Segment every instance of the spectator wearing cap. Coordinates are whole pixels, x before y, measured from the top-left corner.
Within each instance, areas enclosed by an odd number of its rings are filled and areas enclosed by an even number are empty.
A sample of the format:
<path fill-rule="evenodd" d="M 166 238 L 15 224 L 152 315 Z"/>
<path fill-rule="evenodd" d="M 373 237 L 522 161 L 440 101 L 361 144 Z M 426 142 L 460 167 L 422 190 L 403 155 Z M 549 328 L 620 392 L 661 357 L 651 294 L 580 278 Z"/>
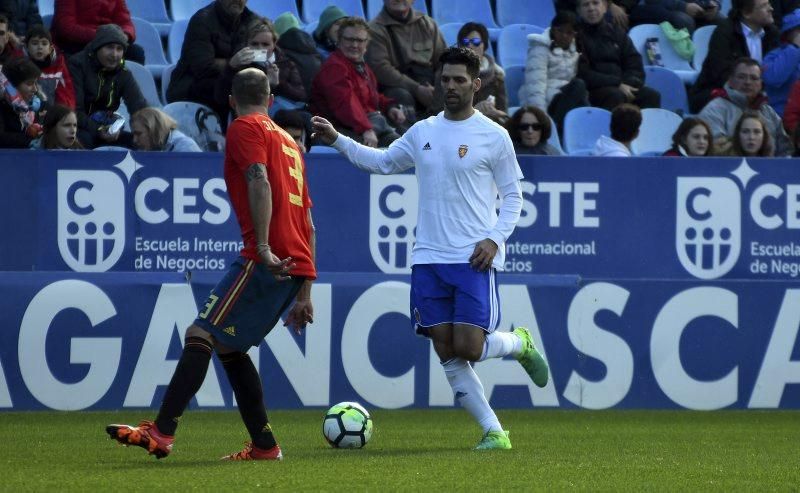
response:
<path fill-rule="evenodd" d="M 767 53 L 762 64 L 764 87 L 769 99 L 769 103 L 779 115 L 783 115 L 784 111 L 792 86 L 800 77 L 800 7 L 784 17 L 781 29 L 781 46 Z"/>
<path fill-rule="evenodd" d="M 52 43 L 50 32 L 41 25 L 35 25 L 28 30 L 25 39 L 25 51 L 29 59 L 41 69 L 42 73 L 39 79 L 39 87 L 48 102 L 55 103 L 74 109 L 75 105 L 75 93 L 71 75 L 68 68 L 66 58 Z"/>
<path fill-rule="evenodd" d="M 277 46 L 280 51 L 276 58 L 276 62 L 282 74 L 290 65 L 282 61 L 285 57 L 299 72 L 306 99 L 311 92 L 311 86 L 314 78 L 319 71 L 322 63 L 322 58 L 315 45 L 313 37 L 301 29 L 298 19 L 289 11 L 278 16 L 275 20 L 274 26 L 278 37 Z"/>
<path fill-rule="evenodd" d="M 136 34 L 130 13 L 124 0 L 55 0 L 53 24 L 51 29 L 54 41 L 65 54 L 71 55 L 81 51 L 95 38 L 98 28 L 103 25 L 116 24 L 125 34 L 128 47 L 125 55 L 127 59 L 145 65 L 145 57 L 143 48 L 135 44 Z"/>
<path fill-rule="evenodd" d="M 342 9 L 335 5 L 331 5 L 324 9 L 320 16 L 318 24 L 313 33 L 313 38 L 323 58 L 327 58 L 330 54 L 336 50 L 339 30 L 342 21 L 348 16 Z"/>
<path fill-rule="evenodd" d="M 229 110 L 228 104 L 218 104 L 215 98 L 215 86 L 219 77 L 231 62 L 237 63 L 245 56 L 242 50 L 247 51 L 246 42 L 247 28 L 258 17 L 245 6 L 246 2 L 230 0 L 217 0 L 199 10 L 190 18 L 182 46 L 180 58 L 174 71 L 167 90 L 167 98 L 168 102 L 181 101 L 193 101 L 213 108 L 222 121 L 226 121 Z"/>
<path fill-rule="evenodd" d="M 11 30 L 19 37 L 23 37 L 31 27 L 44 24 L 38 6 L 37 0 L 0 0 L 0 11 L 6 15 L 10 22 Z"/>
<path fill-rule="evenodd" d="M 75 90 L 76 102 L 75 107 L 78 118 L 79 140 L 90 148 L 102 145 L 119 145 L 128 147 L 132 146 L 132 140 L 129 132 L 110 133 L 108 128 L 110 120 L 123 101 L 131 115 L 148 105 L 133 75 L 125 66 L 123 56 L 128 46 L 128 38 L 119 26 L 111 24 L 98 27 L 94 40 L 84 50 L 70 57 L 69 66 Z"/>
<path fill-rule="evenodd" d="M 38 87 L 37 82 L 41 72 L 39 68 L 29 60 L 25 58 L 17 58 L 5 64 L 2 68 L 4 92 L 0 102 L 0 148 L 28 148 L 33 140 L 41 136 L 42 132 L 41 120 L 43 116 L 43 106 L 38 94 Z"/>

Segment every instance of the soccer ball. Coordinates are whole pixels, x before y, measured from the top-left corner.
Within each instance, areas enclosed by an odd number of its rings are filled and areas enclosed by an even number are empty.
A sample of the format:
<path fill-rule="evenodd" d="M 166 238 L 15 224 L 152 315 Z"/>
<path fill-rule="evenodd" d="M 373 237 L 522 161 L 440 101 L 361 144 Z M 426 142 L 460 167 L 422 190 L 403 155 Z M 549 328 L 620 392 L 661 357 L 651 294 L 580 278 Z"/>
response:
<path fill-rule="evenodd" d="M 361 448 L 369 441 L 373 430 L 373 423 L 369 413 L 363 406 L 355 402 L 342 402 L 335 405 L 328 410 L 324 418 L 322 431 L 325 438 L 330 445 L 335 448 Z"/>

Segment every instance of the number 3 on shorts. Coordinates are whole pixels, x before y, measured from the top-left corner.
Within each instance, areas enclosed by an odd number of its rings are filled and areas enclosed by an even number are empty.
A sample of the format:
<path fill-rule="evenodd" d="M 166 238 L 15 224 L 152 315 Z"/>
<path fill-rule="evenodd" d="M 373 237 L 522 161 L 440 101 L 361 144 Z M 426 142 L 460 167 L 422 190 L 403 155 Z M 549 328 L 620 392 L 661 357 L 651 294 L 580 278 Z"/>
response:
<path fill-rule="evenodd" d="M 205 309 L 197 316 L 202 319 L 206 319 L 210 312 L 218 301 L 218 296 L 211 294 L 207 300 L 205 304 Z"/>

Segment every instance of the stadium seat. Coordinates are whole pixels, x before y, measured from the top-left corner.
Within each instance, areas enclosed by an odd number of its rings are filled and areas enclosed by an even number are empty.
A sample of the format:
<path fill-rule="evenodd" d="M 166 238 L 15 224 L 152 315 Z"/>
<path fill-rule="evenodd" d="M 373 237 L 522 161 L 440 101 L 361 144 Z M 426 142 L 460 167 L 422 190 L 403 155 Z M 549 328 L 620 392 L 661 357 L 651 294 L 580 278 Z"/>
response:
<path fill-rule="evenodd" d="M 366 4 L 367 10 L 368 19 L 373 19 L 376 17 L 383 7 L 383 0 L 367 0 Z M 416 10 L 420 11 L 425 14 L 429 13 L 426 2 L 425 0 L 415 0 L 413 7 Z"/>
<path fill-rule="evenodd" d="M 179 130 L 193 139 L 203 151 L 224 151 L 224 136 L 221 131 L 220 120 L 214 111 L 206 106 L 198 103 L 181 101 L 168 104 L 162 110 L 177 121 Z"/>
<path fill-rule="evenodd" d="M 144 66 L 131 61 L 125 61 L 125 67 L 130 71 L 131 71 L 139 87 L 149 106 L 162 107 L 161 100 L 159 96 L 153 76 L 150 71 Z"/>
<path fill-rule="evenodd" d="M 432 16 L 440 25 L 450 23 L 457 23 L 461 25 L 470 21 L 479 22 L 485 25 L 489 31 L 492 40 L 496 40 L 500 30 L 494 19 L 491 7 L 490 0 L 472 0 L 468 1 L 458 0 L 432 0 L 431 11 L 432 9 Z"/>
<path fill-rule="evenodd" d="M 669 110 L 683 116 L 689 114 L 688 98 L 685 84 L 681 80 L 674 72 L 663 67 L 653 66 L 645 66 L 645 81 L 646 85 L 658 91 L 661 95 L 661 108 Z"/>
<path fill-rule="evenodd" d="M 565 153 L 561 145 L 557 126 L 553 119 L 548 114 L 551 124 L 551 134 L 547 142 L 552 146 L 558 150 L 563 154 Z"/>
<path fill-rule="evenodd" d="M 365 17 L 363 6 L 361 0 L 305 0 L 302 2 L 303 20 L 307 23 L 318 21 L 321 14 L 329 5 L 336 5 L 349 15 Z"/>
<path fill-rule="evenodd" d="M 164 0 L 133 0 L 126 3 L 129 9 L 131 17 L 137 17 L 145 20 L 152 24 L 157 30 L 160 36 L 167 36 L 172 22 L 168 15 Z M 137 42 L 139 42 L 139 32 L 137 27 Z"/>
<path fill-rule="evenodd" d="M 160 93 L 162 102 L 165 106 L 168 103 L 166 94 L 171 79 L 171 75 L 177 65 L 175 64 L 164 66 L 161 77 L 161 93 Z"/>
<path fill-rule="evenodd" d="M 642 123 L 640 128 L 638 137 L 632 142 L 631 146 L 632 152 L 636 155 L 659 155 L 670 148 L 672 144 L 672 136 L 682 122 L 682 118 L 674 112 L 665 109 L 655 108 L 642 109 Z"/>
<path fill-rule="evenodd" d="M 514 24 L 504 27 L 501 31 L 497 43 L 498 47 L 497 54 L 497 61 L 502 67 L 514 65 L 526 65 L 527 49 L 528 45 L 527 36 L 533 33 L 542 33 L 544 29 L 536 25 L 522 24 Z"/>
<path fill-rule="evenodd" d="M 128 152 L 131 150 L 129 149 L 124 147 L 118 146 L 99 146 L 101 147 L 96 147 L 92 150 L 99 151 L 115 151 Z"/>
<path fill-rule="evenodd" d="M 597 140 L 601 135 L 610 135 L 610 126 L 611 112 L 602 108 L 590 107 L 579 107 L 568 112 L 565 118 L 564 124 L 563 149 L 570 155 L 588 155 L 594 147 Z"/>
<path fill-rule="evenodd" d="M 553 1 L 545 1 L 537 2 L 534 9 L 530 0 L 496 0 L 496 14 L 497 20 L 500 26 L 507 26 L 513 24 L 522 23 L 540 26 L 543 28 L 549 27 L 552 19 L 556 14 Z"/>
<path fill-rule="evenodd" d="M 507 93 L 507 106 L 511 107 L 520 105 L 519 96 L 518 92 L 524 81 L 524 77 L 525 65 L 511 65 L 513 66 L 504 67 L 505 73 L 505 85 Z"/>
<path fill-rule="evenodd" d="M 188 25 L 188 19 L 183 19 L 181 20 L 176 20 L 173 24 L 170 31 L 168 39 L 168 52 L 169 58 L 172 63 L 177 63 L 180 57 L 183 42 Z"/>
<path fill-rule="evenodd" d="M 146 66 L 153 75 L 154 78 L 160 78 L 164 67 L 168 64 L 164 54 L 160 35 L 157 29 L 148 21 L 134 16 L 132 19 L 136 32 L 136 43 L 142 47 L 145 53 Z"/>
<path fill-rule="evenodd" d="M 247 8 L 258 14 L 271 20 L 273 20 L 283 13 L 288 11 L 298 18 L 300 17 L 296 0 L 248 0 Z"/>
<path fill-rule="evenodd" d="M 732 7 L 732 0 L 721 0 L 720 12 L 727 17 Z"/>
<path fill-rule="evenodd" d="M 692 38 L 695 49 L 692 64 L 696 71 L 701 71 L 704 61 L 708 54 L 709 46 L 711 37 L 716 27 L 713 25 L 701 27 L 695 30 Z"/>
<path fill-rule="evenodd" d="M 313 36 L 313 33 L 316 28 L 317 27 L 319 22 L 318 21 L 314 21 L 309 23 L 302 27 L 302 30 L 309 34 Z"/>
<path fill-rule="evenodd" d="M 46 15 L 54 15 L 54 6 L 55 0 L 38 0 L 39 12 L 42 17 Z"/>
<path fill-rule="evenodd" d="M 674 71 L 681 79 L 686 84 L 693 84 L 699 74 L 690 64 L 688 61 L 680 57 L 674 49 L 659 25 L 653 24 L 643 24 L 631 28 L 629 35 L 635 47 L 642 57 L 644 66 L 650 65 L 646 55 L 646 42 L 648 38 L 659 38 L 659 48 L 664 66 Z"/>
<path fill-rule="evenodd" d="M 183 20 L 187 20 L 199 10 L 217 0 L 171 0 L 171 5 L 170 10 L 173 21 Z M 135 2 L 140 0 L 131 0 Z"/>

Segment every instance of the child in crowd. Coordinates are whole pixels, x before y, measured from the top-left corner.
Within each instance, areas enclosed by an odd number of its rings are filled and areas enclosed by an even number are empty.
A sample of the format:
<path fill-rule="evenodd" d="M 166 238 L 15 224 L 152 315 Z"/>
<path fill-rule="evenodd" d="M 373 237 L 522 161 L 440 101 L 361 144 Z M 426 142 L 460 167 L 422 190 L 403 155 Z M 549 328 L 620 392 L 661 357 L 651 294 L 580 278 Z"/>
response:
<path fill-rule="evenodd" d="M 38 82 L 40 90 L 48 101 L 74 109 L 75 105 L 75 94 L 72 80 L 65 57 L 53 45 L 50 33 L 43 25 L 34 25 L 26 33 L 25 52 L 30 59 L 42 72 Z"/>
<path fill-rule="evenodd" d="M 44 132 L 41 138 L 35 140 L 31 143 L 31 147 L 35 149 L 58 150 L 79 150 L 84 148 L 77 137 L 77 118 L 76 114 L 72 109 L 62 105 L 56 105 L 47 111 L 43 124 L 43 128 Z"/>

